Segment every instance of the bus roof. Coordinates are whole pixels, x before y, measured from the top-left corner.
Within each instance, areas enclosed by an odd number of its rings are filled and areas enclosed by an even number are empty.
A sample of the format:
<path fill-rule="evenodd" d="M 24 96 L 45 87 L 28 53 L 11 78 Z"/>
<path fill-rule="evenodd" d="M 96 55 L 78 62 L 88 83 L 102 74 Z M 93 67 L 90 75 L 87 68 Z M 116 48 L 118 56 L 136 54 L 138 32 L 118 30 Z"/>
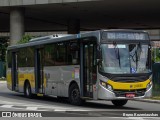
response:
<path fill-rule="evenodd" d="M 12 49 L 16 49 L 26 47 L 40 45 L 52 43 L 57 42 L 66 41 L 70 40 L 79 39 L 83 37 L 95 36 L 99 34 L 98 33 L 101 31 L 95 31 L 91 32 L 87 32 L 78 34 L 68 34 L 62 35 L 61 33 L 59 37 L 56 36 L 55 38 L 54 35 L 51 35 L 42 37 L 38 37 L 30 40 L 28 43 L 20 44 L 13 45 L 8 47 L 8 50 Z"/>
<path fill-rule="evenodd" d="M 40 45 L 52 43 L 56 42 L 65 41 L 77 39 L 88 37 L 94 36 L 96 37 L 100 37 L 100 33 L 106 31 L 106 32 L 108 31 L 113 32 L 111 31 L 116 32 L 139 32 L 148 33 L 146 32 L 141 30 L 137 30 L 121 29 L 113 29 L 111 30 L 101 30 L 86 32 L 78 34 L 56 34 L 47 36 L 34 38 L 32 39 L 27 43 L 22 44 L 18 44 L 10 46 L 7 48 L 8 50 L 12 49 L 16 49 L 26 47 Z"/>

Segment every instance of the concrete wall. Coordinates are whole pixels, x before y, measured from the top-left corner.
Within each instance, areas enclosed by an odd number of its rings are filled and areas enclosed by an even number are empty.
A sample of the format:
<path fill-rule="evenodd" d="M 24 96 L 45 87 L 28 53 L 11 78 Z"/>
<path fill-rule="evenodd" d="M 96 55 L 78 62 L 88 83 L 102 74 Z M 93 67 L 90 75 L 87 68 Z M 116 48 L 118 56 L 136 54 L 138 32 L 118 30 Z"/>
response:
<path fill-rule="evenodd" d="M 27 5 L 32 5 L 41 4 L 45 4 L 60 3 L 73 2 L 77 2 L 92 1 L 99 1 L 97 0 L 0 0 L 0 6 L 12 6 Z"/>

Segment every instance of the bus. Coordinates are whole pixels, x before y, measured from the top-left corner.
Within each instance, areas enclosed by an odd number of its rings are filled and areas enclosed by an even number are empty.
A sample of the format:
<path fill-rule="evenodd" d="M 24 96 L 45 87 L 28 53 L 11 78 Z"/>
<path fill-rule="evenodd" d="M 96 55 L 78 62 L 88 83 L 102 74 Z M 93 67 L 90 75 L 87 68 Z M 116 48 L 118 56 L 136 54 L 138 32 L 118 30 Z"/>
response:
<path fill-rule="evenodd" d="M 26 97 L 31 98 L 35 95 L 42 96 L 55 96 L 59 98 L 63 97 L 68 98 L 71 104 L 76 105 L 82 105 L 85 100 L 109 100 L 116 106 L 122 106 L 126 104 L 128 100 L 146 98 L 151 97 L 152 93 L 152 82 L 151 59 L 151 48 L 149 36 L 147 32 L 139 30 L 129 30 L 118 29 L 114 30 L 100 30 L 70 35 L 53 35 L 35 38 L 31 39 L 28 43 L 9 46 L 7 50 L 7 85 L 8 89 L 18 92 L 23 93 Z"/>

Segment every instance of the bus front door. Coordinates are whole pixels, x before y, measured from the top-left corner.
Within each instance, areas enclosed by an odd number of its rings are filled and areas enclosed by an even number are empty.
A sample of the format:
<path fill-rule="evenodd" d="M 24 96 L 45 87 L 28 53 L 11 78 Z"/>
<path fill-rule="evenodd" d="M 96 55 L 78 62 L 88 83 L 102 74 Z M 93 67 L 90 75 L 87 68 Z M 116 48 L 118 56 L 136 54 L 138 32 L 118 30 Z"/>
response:
<path fill-rule="evenodd" d="M 84 70 L 83 75 L 83 95 L 84 97 L 88 97 L 93 98 L 93 85 L 95 84 L 97 75 L 96 72 L 96 44 L 92 42 L 87 42 L 89 43 L 84 43 L 83 46 L 83 72 Z"/>
<path fill-rule="evenodd" d="M 44 75 L 43 71 L 44 57 L 43 58 L 44 53 L 43 55 L 44 50 L 41 48 L 39 48 L 35 50 L 35 75 L 36 85 L 35 83 L 36 87 L 35 85 L 36 91 L 36 93 L 40 93 L 41 94 L 42 93 L 43 95 L 44 91 Z"/>
<path fill-rule="evenodd" d="M 12 89 L 13 91 L 17 91 L 18 89 L 18 72 L 17 59 L 17 53 L 16 52 L 12 52 L 12 67 L 11 71 L 12 79 Z"/>

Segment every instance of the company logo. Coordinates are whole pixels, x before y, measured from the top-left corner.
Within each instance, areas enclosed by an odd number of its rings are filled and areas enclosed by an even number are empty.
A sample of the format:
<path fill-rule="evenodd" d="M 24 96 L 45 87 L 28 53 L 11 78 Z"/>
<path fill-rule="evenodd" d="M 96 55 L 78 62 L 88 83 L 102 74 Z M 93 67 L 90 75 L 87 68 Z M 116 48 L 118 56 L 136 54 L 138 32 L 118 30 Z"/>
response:
<path fill-rule="evenodd" d="M 11 117 L 11 112 L 2 112 L 2 117 Z"/>
<path fill-rule="evenodd" d="M 39 112 L 32 112 L 34 113 L 30 112 L 2 112 L 2 117 L 42 117 L 42 114 Z"/>

